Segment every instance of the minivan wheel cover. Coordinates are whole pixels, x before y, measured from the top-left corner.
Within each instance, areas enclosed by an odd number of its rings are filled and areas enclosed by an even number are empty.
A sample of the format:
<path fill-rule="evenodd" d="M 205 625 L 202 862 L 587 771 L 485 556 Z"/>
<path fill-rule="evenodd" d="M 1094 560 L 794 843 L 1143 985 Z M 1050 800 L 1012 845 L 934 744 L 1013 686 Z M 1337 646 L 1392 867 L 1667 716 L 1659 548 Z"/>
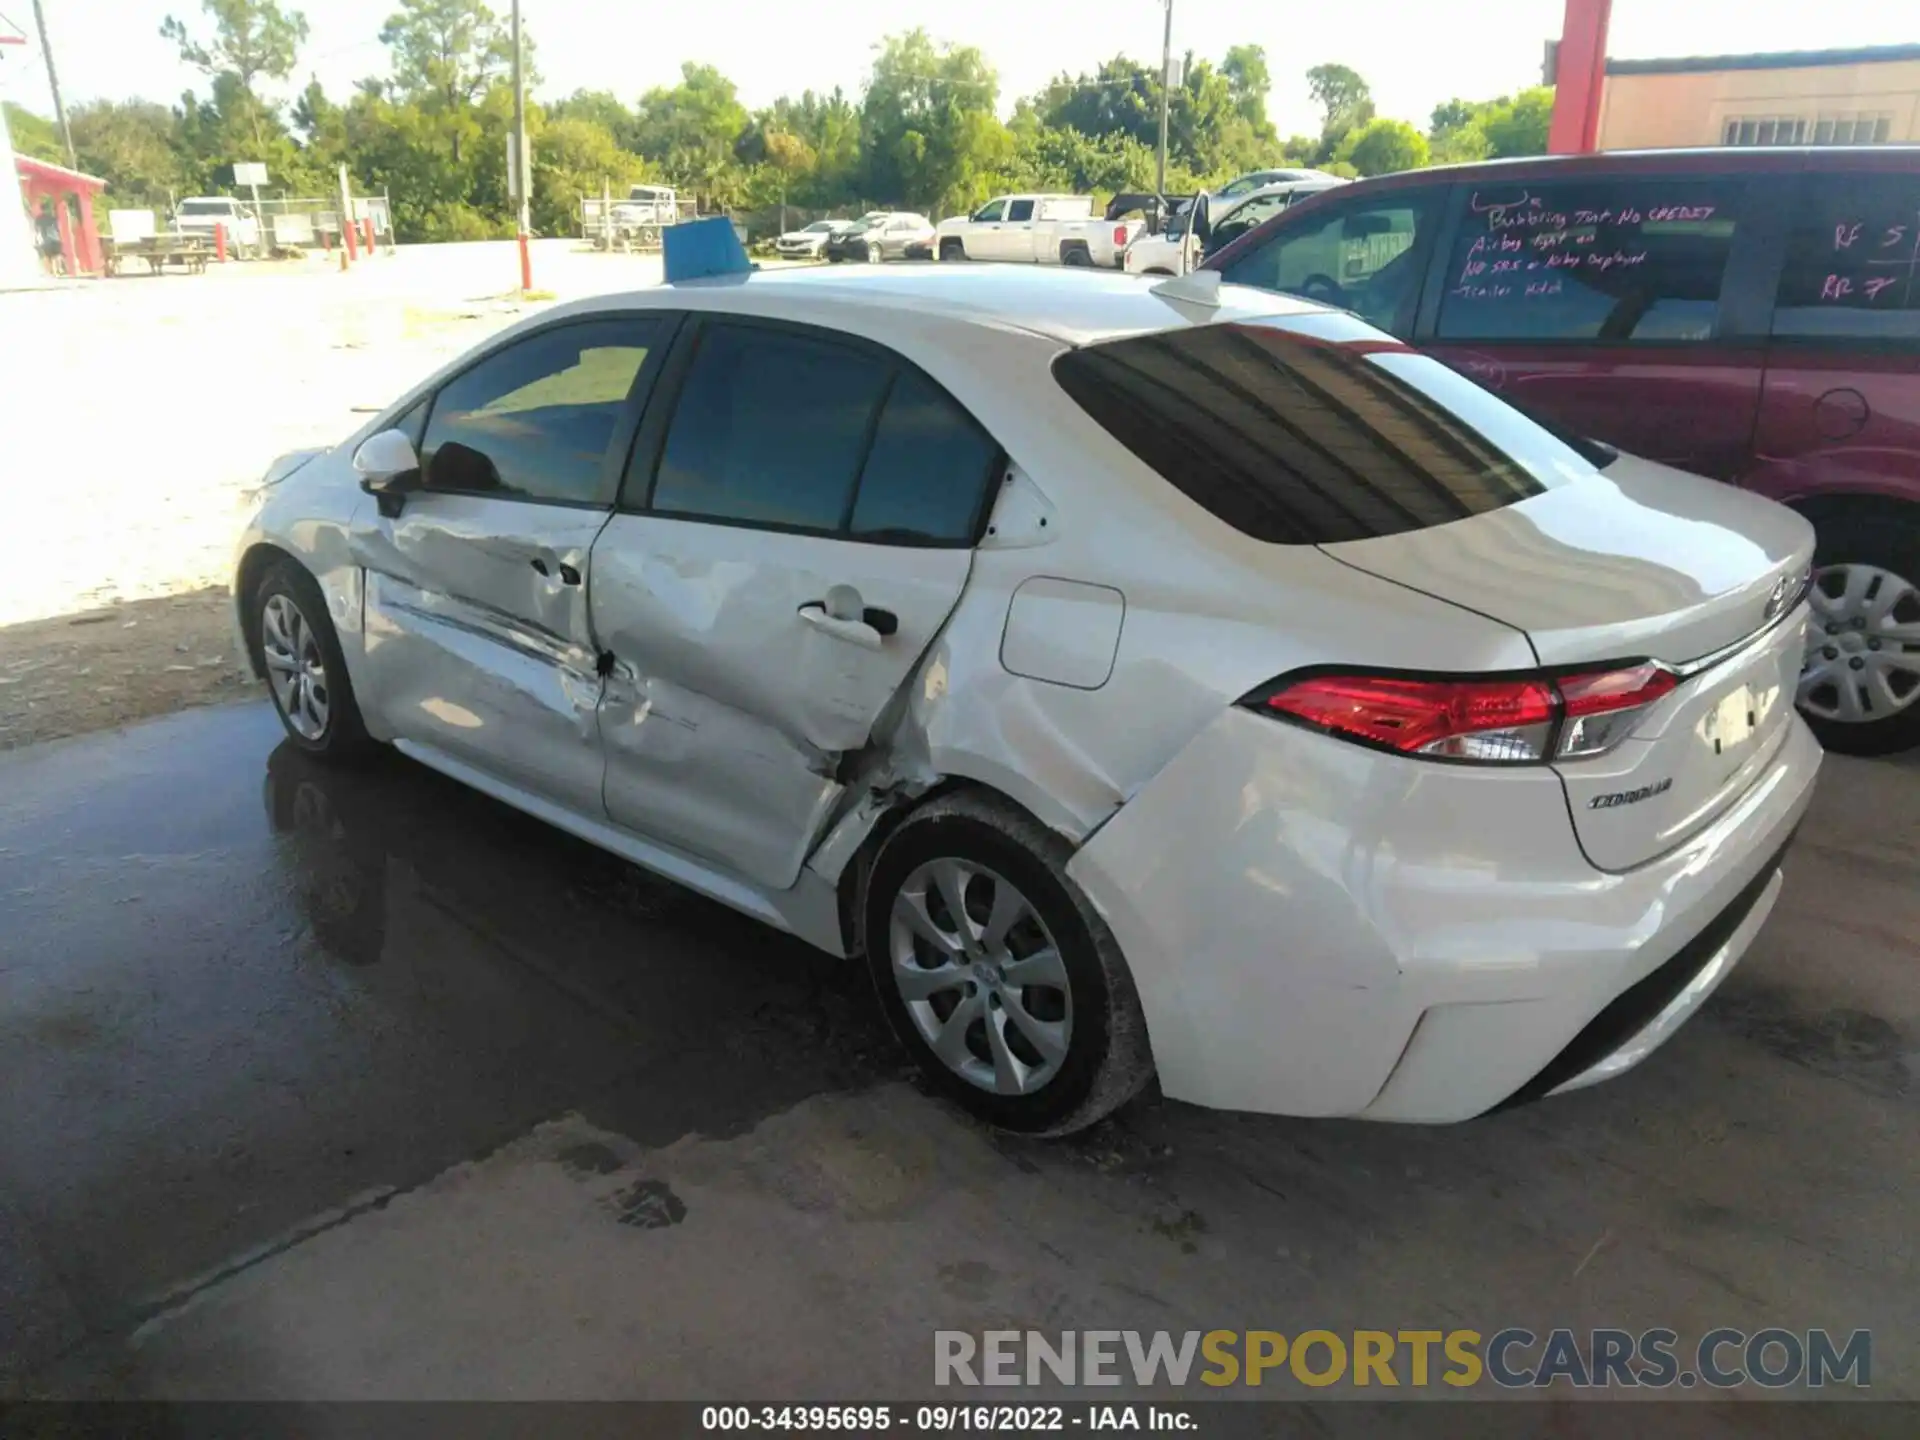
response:
<path fill-rule="evenodd" d="M 1920 587 L 1896 573 L 1864 563 L 1824 566 L 1815 573 L 1809 595 L 1812 611 L 1798 696 L 1801 709 L 1817 717 L 1838 723 L 1863 724 L 1883 721 L 1920 701 Z"/>
<path fill-rule="evenodd" d="M 1007 879 L 983 865 L 954 858 L 939 858 L 921 864 L 905 878 L 892 904 L 888 945 L 889 969 L 911 1023 L 948 1070 L 982 1090 L 1009 1097 L 1034 1093 L 1053 1080 L 1070 1052 L 1073 1010 L 1069 976 L 1055 939 L 1029 899 Z"/>
<path fill-rule="evenodd" d="M 291 597 L 276 593 L 267 599 L 261 614 L 262 653 L 275 699 L 290 728 L 302 739 L 315 742 L 325 734 L 330 716 L 330 687 L 319 638 Z"/>

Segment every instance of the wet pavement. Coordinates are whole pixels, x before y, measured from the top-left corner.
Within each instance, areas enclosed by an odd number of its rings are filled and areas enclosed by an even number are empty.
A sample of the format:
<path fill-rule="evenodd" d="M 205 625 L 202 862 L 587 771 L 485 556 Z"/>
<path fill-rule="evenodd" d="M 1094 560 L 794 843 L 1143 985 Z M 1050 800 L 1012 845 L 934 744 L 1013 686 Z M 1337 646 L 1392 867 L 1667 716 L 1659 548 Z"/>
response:
<path fill-rule="evenodd" d="M 1920 1398 L 1912 1195 L 1920 1192 L 1920 762 L 1830 762 L 1771 926 L 1701 1019 L 1625 1080 L 1465 1126 L 1433 1129 L 1218 1115 L 1150 1098 L 1073 1142 L 1040 1146 L 993 1136 L 918 1090 L 893 1047 L 862 975 L 398 759 L 342 774 L 284 748 L 269 708 L 249 703 L 0 756 L 0 1392 L 163 1397 L 907 1397 L 931 1390 L 934 1328 L 1476 1328 L 1872 1328 L 1876 1395 Z"/>

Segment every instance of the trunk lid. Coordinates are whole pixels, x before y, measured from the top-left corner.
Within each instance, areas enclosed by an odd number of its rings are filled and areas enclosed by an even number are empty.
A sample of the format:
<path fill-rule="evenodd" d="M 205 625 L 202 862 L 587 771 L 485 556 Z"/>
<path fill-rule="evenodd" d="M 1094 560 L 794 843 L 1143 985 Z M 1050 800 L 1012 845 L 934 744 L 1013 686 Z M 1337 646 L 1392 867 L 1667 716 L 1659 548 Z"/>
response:
<path fill-rule="evenodd" d="M 1601 757 L 1557 762 L 1580 841 L 1593 864 L 1608 870 L 1628 869 L 1670 851 L 1716 817 L 1759 779 L 1788 733 L 1805 640 L 1804 588 L 1813 549 L 1812 526 L 1787 508 L 1727 486 L 1624 455 L 1594 474 L 1494 511 L 1441 526 L 1320 547 L 1353 567 L 1507 623 L 1527 634 L 1544 668 L 1609 670 L 1637 660 L 1658 660 L 1681 675 L 1679 687 L 1648 708 L 1627 739 Z"/>

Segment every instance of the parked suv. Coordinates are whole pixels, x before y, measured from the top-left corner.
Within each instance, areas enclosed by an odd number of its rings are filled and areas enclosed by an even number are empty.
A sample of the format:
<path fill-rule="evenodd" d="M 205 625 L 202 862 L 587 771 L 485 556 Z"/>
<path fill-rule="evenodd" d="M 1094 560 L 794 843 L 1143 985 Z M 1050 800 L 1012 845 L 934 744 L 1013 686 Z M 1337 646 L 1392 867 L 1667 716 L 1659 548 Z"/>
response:
<path fill-rule="evenodd" d="M 1348 185 L 1293 206 L 1206 260 L 1227 279 L 1341 306 L 1432 353 L 1550 425 L 1782 500 L 1808 515 L 1819 531 L 1812 628 L 1798 702 L 1828 748 L 1867 755 L 1920 745 L 1920 147 L 1867 148 L 1669 151 L 1538 158 L 1403 173 Z"/>

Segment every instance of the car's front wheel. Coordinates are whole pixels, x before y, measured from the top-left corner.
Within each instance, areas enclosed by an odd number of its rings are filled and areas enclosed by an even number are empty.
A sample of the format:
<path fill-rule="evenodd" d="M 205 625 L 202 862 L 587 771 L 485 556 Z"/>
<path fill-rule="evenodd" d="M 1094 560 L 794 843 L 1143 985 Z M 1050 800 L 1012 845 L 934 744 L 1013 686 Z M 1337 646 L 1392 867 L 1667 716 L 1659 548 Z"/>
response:
<path fill-rule="evenodd" d="M 1028 1134 L 1059 1135 L 1092 1125 L 1137 1093 L 1152 1076 L 1151 1052 L 1133 980 L 1111 932 L 1065 872 L 1070 847 L 1029 817 L 994 798 L 966 793 L 937 798 L 910 816 L 885 840 L 868 878 L 863 916 L 866 957 L 892 1027 L 936 1085 L 966 1108 L 995 1126 Z"/>
<path fill-rule="evenodd" d="M 373 745 L 363 725 L 339 643 L 318 586 L 307 572 L 285 560 L 270 567 L 254 591 L 250 629 L 272 700 L 290 740 L 304 751 L 330 759 L 345 759 L 365 752 Z"/>
<path fill-rule="evenodd" d="M 1911 510 L 1885 511 L 1860 507 L 1823 514 L 1818 523 L 1807 650 L 1798 692 L 1800 708 L 1826 749 L 1856 755 L 1890 754 L 1920 746 L 1920 536 Z"/>

